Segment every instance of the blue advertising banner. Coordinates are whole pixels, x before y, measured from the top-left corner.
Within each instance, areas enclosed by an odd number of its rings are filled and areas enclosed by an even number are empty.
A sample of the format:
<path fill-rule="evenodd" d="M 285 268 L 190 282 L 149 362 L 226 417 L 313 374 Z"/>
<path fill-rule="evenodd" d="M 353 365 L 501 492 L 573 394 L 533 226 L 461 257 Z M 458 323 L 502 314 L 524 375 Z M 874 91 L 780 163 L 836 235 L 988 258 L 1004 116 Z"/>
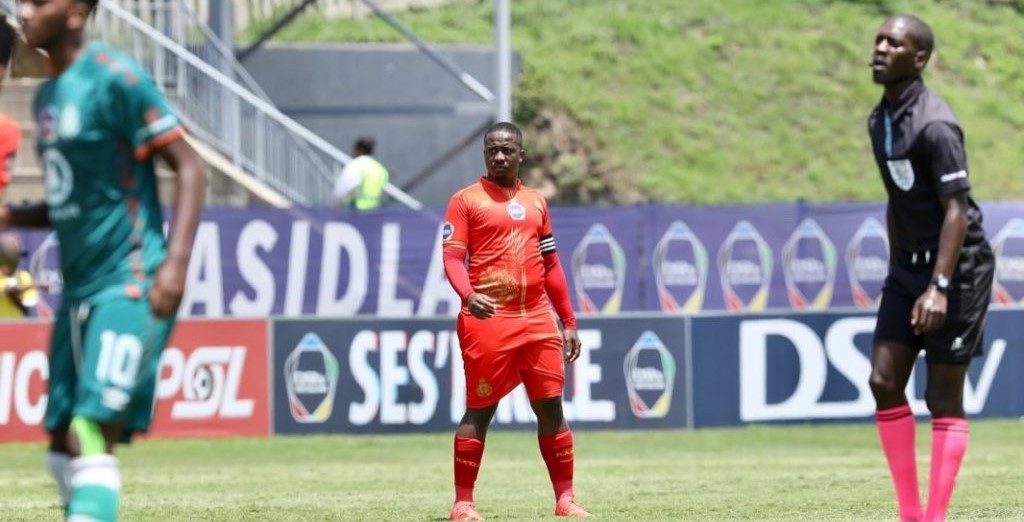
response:
<path fill-rule="evenodd" d="M 274 320 L 272 334 L 272 401 L 274 433 L 374 433 L 453 430 L 465 410 L 465 383 L 454 319 L 428 319 Z M 686 334 L 684 319 L 660 317 L 642 319 L 598 318 L 581 321 L 579 332 L 584 347 L 580 359 L 567 367 L 564 410 L 573 427 L 631 429 L 686 427 L 688 422 L 683 350 Z M 497 427 L 532 428 L 536 421 L 522 385 L 500 402 L 493 425 Z"/>
<path fill-rule="evenodd" d="M 613 208 L 552 208 L 556 244 L 568 276 L 574 307 L 582 314 L 612 316 L 620 312 L 645 311 L 692 314 L 704 311 L 743 312 L 875 308 L 889 262 L 883 203 L 813 205 L 794 203 L 752 206 L 693 207 L 653 205 Z M 359 315 L 395 318 L 453 316 L 459 301 L 445 279 L 440 252 L 441 210 L 386 209 L 364 213 L 332 209 L 283 210 L 210 208 L 204 211 L 195 242 L 181 315 L 219 318 L 285 316 L 349 317 Z M 1024 218 L 1022 203 L 984 203 L 986 229 L 998 258 L 993 303 L 1007 306 L 1024 304 Z M 61 286 L 56 243 L 47 232 L 29 231 L 22 233 L 30 256 L 25 264 L 37 279 L 49 285 L 46 302 L 55 307 Z"/>
<path fill-rule="evenodd" d="M 867 420 L 873 418 L 875 405 L 868 383 L 870 371 L 870 347 L 875 321 L 874 314 L 802 313 L 785 315 L 769 314 L 696 317 L 690 319 L 692 342 L 692 386 L 694 427 L 738 425 L 755 422 L 845 420 Z M 964 391 L 964 406 L 969 416 L 976 417 L 1024 417 L 1024 332 L 1018 325 L 1024 320 L 1024 310 L 992 310 L 989 315 L 984 342 L 985 355 L 972 361 Z M 906 391 L 912 408 L 917 415 L 927 414 L 924 398 L 926 370 L 922 355 Z"/>

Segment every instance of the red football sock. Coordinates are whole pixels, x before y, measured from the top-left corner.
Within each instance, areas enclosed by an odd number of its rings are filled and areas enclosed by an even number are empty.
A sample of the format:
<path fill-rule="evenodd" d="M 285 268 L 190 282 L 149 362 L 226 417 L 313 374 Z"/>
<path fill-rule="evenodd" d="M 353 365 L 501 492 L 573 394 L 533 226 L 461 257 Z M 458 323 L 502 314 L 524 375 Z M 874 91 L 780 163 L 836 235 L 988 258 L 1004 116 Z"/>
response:
<path fill-rule="evenodd" d="M 916 463 L 915 438 L 915 421 L 909 405 L 876 411 L 876 423 L 882 447 L 890 469 L 898 502 L 900 519 L 904 521 L 914 521 L 922 519 L 922 512 L 920 503 Z"/>
<path fill-rule="evenodd" d="M 539 436 L 538 440 L 541 453 L 547 467 L 553 487 L 556 500 L 573 495 L 573 477 L 574 459 L 573 440 L 571 431 L 566 431 L 550 436 Z"/>
<path fill-rule="evenodd" d="M 473 491 L 480 467 L 484 448 L 484 441 L 477 439 L 463 437 L 456 435 L 454 441 L 454 478 L 456 497 L 455 501 L 473 501 Z"/>
<path fill-rule="evenodd" d="M 932 424 L 932 444 L 930 470 L 929 495 L 925 521 L 944 521 L 960 466 L 968 444 L 969 433 L 967 419 L 946 417 L 933 419 Z"/>

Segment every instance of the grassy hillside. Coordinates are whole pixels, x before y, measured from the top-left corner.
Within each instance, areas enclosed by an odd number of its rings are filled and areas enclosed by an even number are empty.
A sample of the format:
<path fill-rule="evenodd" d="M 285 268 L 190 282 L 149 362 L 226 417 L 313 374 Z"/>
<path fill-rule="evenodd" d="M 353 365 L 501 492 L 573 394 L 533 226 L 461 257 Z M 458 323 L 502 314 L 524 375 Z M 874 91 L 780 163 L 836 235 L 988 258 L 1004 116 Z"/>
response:
<path fill-rule="evenodd" d="M 934 26 L 938 50 L 926 74 L 926 82 L 946 97 L 964 124 L 975 192 L 980 199 L 1024 199 L 1024 99 L 1024 27 L 1023 2 L 1011 0 L 940 1 L 936 0 L 513 0 L 513 45 L 523 58 L 523 72 L 516 90 L 516 117 L 525 123 L 548 109 L 569 116 L 590 140 L 587 154 L 594 163 L 560 170 L 570 184 L 585 176 L 616 177 L 654 200 L 702 203 L 779 201 L 801 198 L 814 201 L 877 200 L 885 195 L 866 142 L 865 117 L 880 95 L 867 67 L 874 33 L 888 13 L 914 12 Z M 429 41 L 440 43 L 491 43 L 492 0 L 456 0 L 452 6 L 427 11 L 400 13 L 397 17 Z M 324 21 L 311 11 L 279 36 L 282 41 L 402 41 L 401 36 L 379 19 Z"/>

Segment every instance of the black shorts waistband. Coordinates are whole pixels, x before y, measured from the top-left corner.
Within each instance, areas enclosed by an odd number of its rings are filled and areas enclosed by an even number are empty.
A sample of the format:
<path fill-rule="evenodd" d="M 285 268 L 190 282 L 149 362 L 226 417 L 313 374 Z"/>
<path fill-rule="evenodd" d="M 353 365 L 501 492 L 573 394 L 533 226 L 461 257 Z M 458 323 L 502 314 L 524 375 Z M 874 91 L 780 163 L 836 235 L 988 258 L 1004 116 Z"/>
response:
<path fill-rule="evenodd" d="M 900 250 L 897 254 L 897 261 L 908 266 L 930 266 L 934 264 L 937 258 L 937 249 L 925 249 L 927 250 L 912 251 Z M 976 244 L 962 246 L 960 252 L 961 258 L 965 253 L 969 253 L 988 248 L 987 242 L 983 242 Z"/>
<path fill-rule="evenodd" d="M 934 264 L 937 257 L 937 249 L 926 249 L 928 250 L 910 251 L 902 250 L 897 253 L 898 261 L 902 264 L 912 266 L 928 266 Z"/>

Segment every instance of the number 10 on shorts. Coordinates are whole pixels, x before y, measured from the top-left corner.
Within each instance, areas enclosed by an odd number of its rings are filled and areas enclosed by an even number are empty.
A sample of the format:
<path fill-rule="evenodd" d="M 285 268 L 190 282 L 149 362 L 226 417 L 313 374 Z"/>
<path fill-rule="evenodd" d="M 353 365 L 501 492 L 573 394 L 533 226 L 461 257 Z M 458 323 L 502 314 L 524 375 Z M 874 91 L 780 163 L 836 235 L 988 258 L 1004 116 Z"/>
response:
<path fill-rule="evenodd" d="M 129 389 L 134 386 L 140 365 L 142 352 L 142 344 L 137 336 L 130 334 L 119 334 L 111 330 L 104 330 L 100 336 L 101 346 L 95 374 L 98 382 L 102 384 L 106 383 L 124 389 Z"/>

